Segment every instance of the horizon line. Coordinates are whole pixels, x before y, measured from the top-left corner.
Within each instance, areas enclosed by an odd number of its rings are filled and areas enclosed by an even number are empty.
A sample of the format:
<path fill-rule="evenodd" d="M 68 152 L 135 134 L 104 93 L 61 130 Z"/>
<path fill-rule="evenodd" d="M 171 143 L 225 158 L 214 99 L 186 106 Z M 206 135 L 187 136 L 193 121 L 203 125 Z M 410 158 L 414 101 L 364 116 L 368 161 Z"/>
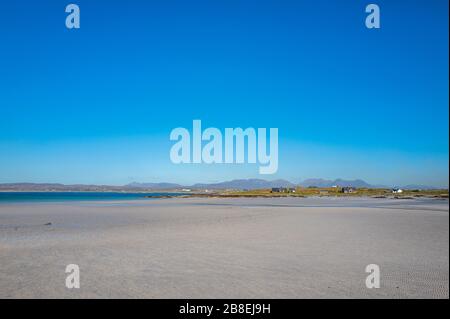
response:
<path fill-rule="evenodd" d="M 282 182 L 286 182 L 296 186 L 302 186 L 301 184 L 311 180 L 330 182 L 335 182 L 342 181 L 347 183 L 352 182 L 362 182 L 368 185 L 367 188 L 382 188 L 405 187 L 417 186 L 418 187 L 424 187 L 432 189 L 449 189 L 449 185 L 444 186 L 442 185 L 438 186 L 432 185 L 411 183 L 402 185 L 398 184 L 391 185 L 377 184 L 372 184 L 362 179 L 357 178 L 355 179 L 348 179 L 338 178 L 334 179 L 318 178 L 307 178 L 298 182 L 293 182 L 283 178 L 273 179 L 251 178 L 236 178 L 236 179 L 217 181 L 219 182 L 197 182 L 184 184 L 184 183 L 160 181 L 156 182 L 144 182 L 132 181 L 128 183 L 122 184 L 85 183 L 74 183 L 52 182 L 0 182 L 0 185 L 9 185 L 32 184 L 36 185 L 55 184 L 63 186 L 93 186 L 116 187 L 126 187 L 132 184 L 173 184 L 182 187 L 192 187 L 199 184 L 202 185 L 212 185 L 225 183 L 239 181 L 250 181 L 255 180 L 267 182 L 274 182 L 278 181 Z M 316 186 L 319 187 L 332 187 L 330 186 Z"/>

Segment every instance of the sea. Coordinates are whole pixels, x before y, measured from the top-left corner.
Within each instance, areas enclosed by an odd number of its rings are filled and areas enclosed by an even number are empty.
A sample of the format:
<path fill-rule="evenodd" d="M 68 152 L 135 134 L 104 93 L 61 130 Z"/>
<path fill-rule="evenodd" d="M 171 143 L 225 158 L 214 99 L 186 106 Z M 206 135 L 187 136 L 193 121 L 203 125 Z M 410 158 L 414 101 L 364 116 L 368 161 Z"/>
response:
<path fill-rule="evenodd" d="M 97 201 L 142 200 L 151 200 L 165 196 L 173 196 L 186 195 L 181 193 L 136 193 L 114 192 L 0 192 L 0 203 L 40 202 L 57 202 L 80 201 Z"/>

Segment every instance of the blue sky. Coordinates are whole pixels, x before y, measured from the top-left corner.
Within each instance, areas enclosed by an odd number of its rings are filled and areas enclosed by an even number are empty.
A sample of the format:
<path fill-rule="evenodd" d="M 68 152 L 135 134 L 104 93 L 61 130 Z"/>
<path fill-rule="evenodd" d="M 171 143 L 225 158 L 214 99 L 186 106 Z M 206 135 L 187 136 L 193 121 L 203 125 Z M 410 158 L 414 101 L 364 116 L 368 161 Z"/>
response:
<path fill-rule="evenodd" d="M 294 182 L 310 177 L 362 179 L 374 184 L 401 185 L 414 183 L 448 187 L 448 132 L 448 0 L 424 1 L 375 1 L 381 8 L 381 29 L 369 30 L 364 26 L 366 1 L 249 1 L 243 0 L 191 1 L 71 1 L 81 8 L 81 29 L 66 30 L 64 10 L 69 1 L 43 1 L 10 1 L 2 4 L 0 15 L 0 182 L 41 182 L 123 184 L 133 181 L 152 182 L 164 181 L 185 183 L 222 181 L 237 178 L 285 178 Z M 169 159 L 170 131 L 178 126 L 190 128 L 194 119 L 201 119 L 203 127 L 277 127 L 279 131 L 279 169 L 276 175 L 264 176 L 258 175 L 258 165 L 174 165 Z"/>

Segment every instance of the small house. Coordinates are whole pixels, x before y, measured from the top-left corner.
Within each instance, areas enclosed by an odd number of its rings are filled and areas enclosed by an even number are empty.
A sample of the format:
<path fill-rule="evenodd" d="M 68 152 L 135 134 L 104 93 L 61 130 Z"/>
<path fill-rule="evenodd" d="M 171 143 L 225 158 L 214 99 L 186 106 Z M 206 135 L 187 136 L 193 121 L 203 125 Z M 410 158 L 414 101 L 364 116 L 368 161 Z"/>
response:
<path fill-rule="evenodd" d="M 271 189 L 271 193 L 295 193 L 296 191 L 296 189 L 294 188 L 278 187 L 276 187 Z"/>
<path fill-rule="evenodd" d="M 341 192 L 344 193 L 353 193 L 357 190 L 353 187 L 342 187 Z"/>

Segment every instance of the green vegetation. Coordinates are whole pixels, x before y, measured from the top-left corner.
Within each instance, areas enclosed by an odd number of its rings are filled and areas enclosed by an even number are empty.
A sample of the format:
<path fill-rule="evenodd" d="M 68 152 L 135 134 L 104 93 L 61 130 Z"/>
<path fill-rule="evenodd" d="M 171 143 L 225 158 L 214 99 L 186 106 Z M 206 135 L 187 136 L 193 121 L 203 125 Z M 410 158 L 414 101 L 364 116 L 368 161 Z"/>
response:
<path fill-rule="evenodd" d="M 297 187 L 294 192 L 273 192 L 269 189 L 262 189 L 243 191 L 226 191 L 214 194 L 215 196 L 228 197 L 296 197 L 319 196 L 359 197 L 374 197 L 413 198 L 422 197 L 441 198 L 448 198 L 449 194 L 449 191 L 444 189 L 430 190 L 405 190 L 401 193 L 393 193 L 391 189 L 358 188 L 350 193 L 344 193 L 340 187 L 332 188 L 309 188 Z"/>

